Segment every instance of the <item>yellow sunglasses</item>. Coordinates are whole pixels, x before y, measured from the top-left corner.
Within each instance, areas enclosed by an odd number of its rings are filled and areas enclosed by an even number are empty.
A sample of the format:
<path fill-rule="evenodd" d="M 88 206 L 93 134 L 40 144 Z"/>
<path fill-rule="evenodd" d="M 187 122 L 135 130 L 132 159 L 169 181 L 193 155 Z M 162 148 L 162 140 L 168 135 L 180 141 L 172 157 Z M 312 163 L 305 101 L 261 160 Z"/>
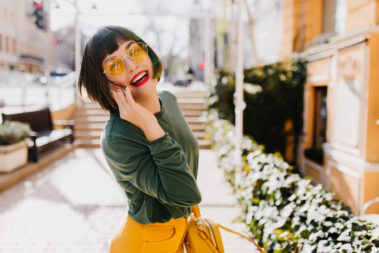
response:
<path fill-rule="evenodd" d="M 148 48 L 146 44 L 141 42 L 134 42 L 126 49 L 126 53 L 127 57 L 135 62 L 143 62 L 148 54 Z M 104 68 L 104 73 L 110 76 L 117 76 L 121 75 L 124 71 L 125 69 L 125 65 L 123 59 L 117 56 L 111 58 L 106 60 L 104 63 L 103 70 Z"/>

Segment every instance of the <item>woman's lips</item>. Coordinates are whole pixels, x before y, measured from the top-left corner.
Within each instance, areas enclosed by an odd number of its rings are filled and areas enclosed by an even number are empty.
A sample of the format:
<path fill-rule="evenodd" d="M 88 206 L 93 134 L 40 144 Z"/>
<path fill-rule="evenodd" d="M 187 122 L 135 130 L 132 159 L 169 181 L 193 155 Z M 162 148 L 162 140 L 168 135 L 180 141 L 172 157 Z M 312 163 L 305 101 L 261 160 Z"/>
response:
<path fill-rule="evenodd" d="M 132 83 L 133 88 L 134 87 L 139 87 L 143 85 L 149 80 L 149 76 L 148 72 L 146 72 L 146 76 L 141 80 L 137 83 L 133 85 Z"/>
<path fill-rule="evenodd" d="M 139 78 L 140 74 L 141 74 L 148 71 L 145 70 L 143 70 L 134 75 L 132 79 L 131 78 L 130 83 L 133 83 L 138 76 Z"/>

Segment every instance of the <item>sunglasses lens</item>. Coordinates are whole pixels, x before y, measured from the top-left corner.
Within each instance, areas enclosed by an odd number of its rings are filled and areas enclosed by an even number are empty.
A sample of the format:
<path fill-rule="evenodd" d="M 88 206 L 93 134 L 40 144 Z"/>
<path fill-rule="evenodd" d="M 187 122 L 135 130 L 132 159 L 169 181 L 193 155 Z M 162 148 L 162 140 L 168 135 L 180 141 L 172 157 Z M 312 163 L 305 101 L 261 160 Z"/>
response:
<path fill-rule="evenodd" d="M 122 74 L 124 70 L 124 65 L 122 59 L 118 58 L 116 58 L 109 61 L 105 64 L 104 69 L 107 74 L 111 76 L 117 76 Z"/>
<path fill-rule="evenodd" d="M 140 62 L 144 61 L 147 55 L 147 47 L 145 44 L 141 43 L 134 43 L 128 50 L 128 54 L 129 56 L 133 61 Z"/>

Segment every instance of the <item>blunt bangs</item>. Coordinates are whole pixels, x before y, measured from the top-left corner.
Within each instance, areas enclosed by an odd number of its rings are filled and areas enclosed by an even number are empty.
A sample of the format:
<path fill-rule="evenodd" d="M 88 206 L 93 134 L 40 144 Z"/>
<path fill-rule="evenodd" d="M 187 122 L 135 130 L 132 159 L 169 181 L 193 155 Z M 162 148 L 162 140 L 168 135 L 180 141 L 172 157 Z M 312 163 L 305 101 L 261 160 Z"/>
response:
<path fill-rule="evenodd" d="M 113 99 L 108 85 L 109 81 L 103 73 L 102 61 L 108 55 L 113 53 L 119 48 L 119 44 L 125 41 L 132 40 L 138 42 L 147 43 L 129 29 L 117 26 L 108 26 L 99 29 L 88 42 L 85 48 L 83 55 L 78 84 L 79 93 L 82 97 L 82 88 L 85 88 L 89 98 L 95 102 L 98 102 L 103 109 L 110 111 L 118 110 L 117 104 Z M 151 47 L 148 44 L 148 54 L 151 60 L 153 69 L 153 76 L 159 80 L 162 73 L 162 65 L 158 57 Z"/>

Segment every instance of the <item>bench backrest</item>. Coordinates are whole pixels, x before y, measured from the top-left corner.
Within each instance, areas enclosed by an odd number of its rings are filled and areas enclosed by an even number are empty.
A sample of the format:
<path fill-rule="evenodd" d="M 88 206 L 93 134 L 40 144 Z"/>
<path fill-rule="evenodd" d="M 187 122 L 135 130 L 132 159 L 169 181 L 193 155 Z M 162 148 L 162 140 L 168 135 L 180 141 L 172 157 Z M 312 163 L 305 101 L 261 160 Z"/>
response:
<path fill-rule="evenodd" d="M 48 131 L 53 130 L 53 125 L 51 115 L 49 108 L 45 108 L 40 110 L 35 111 L 25 112 L 13 114 L 6 114 L 2 113 L 2 117 L 3 123 L 5 120 L 14 121 L 20 121 L 26 123 L 28 123 L 33 131 L 37 132 Z"/>

